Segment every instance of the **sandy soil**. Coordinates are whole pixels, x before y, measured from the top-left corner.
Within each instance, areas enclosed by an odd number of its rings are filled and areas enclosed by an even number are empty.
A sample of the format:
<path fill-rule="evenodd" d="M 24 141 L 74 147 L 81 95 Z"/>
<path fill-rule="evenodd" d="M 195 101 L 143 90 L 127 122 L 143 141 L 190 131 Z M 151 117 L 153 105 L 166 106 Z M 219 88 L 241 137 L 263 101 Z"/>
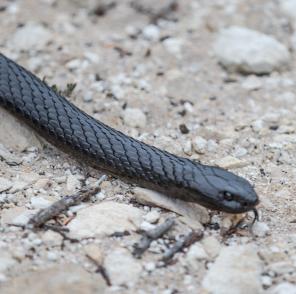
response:
<path fill-rule="evenodd" d="M 296 237 L 295 220 L 296 216 L 295 180 L 296 176 L 295 91 L 295 60 L 292 46 L 293 26 L 285 14 L 281 12 L 277 1 L 192 1 L 182 1 L 168 9 L 169 1 L 84 1 L 27 0 L 21 1 L 4 1 L 0 2 L 0 51 L 59 88 L 64 89 L 67 83 L 77 83 L 76 87 L 69 99 L 82 109 L 102 121 L 130 135 L 179 155 L 197 159 L 204 163 L 216 164 L 228 155 L 238 159 L 238 166 L 232 171 L 250 180 L 255 186 L 261 201 L 259 207 L 260 219 L 257 237 L 244 230 L 226 237 L 220 236 L 226 215 L 211 212 L 210 225 L 203 225 L 205 239 L 213 245 L 218 241 L 222 249 L 210 250 L 199 258 L 200 250 L 208 249 L 205 241 L 188 256 L 190 250 L 178 254 L 174 265 L 158 268 L 157 261 L 168 245 L 169 236 L 162 239 L 139 261 L 130 255 L 132 244 L 141 237 L 131 228 L 129 236 L 117 238 L 105 236 L 88 236 L 75 244 L 63 239 L 59 234 L 46 231 L 30 232 L 7 225 L 25 212 L 39 209 L 44 201 L 50 203 L 80 187 L 83 182 L 94 183 L 102 173 L 87 168 L 72 158 L 37 138 L 23 138 L 23 146 L 17 146 L 22 133 L 9 119 L 5 133 L 0 136 L 1 143 L 23 162 L 15 166 L 0 160 L 0 176 L 12 186 L 1 193 L 0 262 L 0 281 L 7 292 L 16 293 L 26 283 L 29 291 L 46 288 L 62 293 L 99 293 L 99 291 L 126 293 L 207 293 L 216 292 L 206 285 L 207 275 L 225 247 L 253 248 L 256 255 L 250 280 L 244 282 L 240 293 L 285 293 L 275 288 L 287 281 L 291 290 L 296 280 Z M 246 86 L 251 76 L 237 73 L 229 73 L 220 65 L 212 50 L 214 41 L 220 29 L 235 25 L 246 27 L 271 35 L 291 50 L 289 69 L 252 78 L 259 84 L 254 88 Z M 101 186 L 105 201 L 112 201 L 135 207 L 142 217 L 149 212 L 156 211 L 160 223 L 172 212 L 135 204 L 131 186 L 117 179 L 110 178 Z M 97 266 L 86 256 L 89 249 L 107 258 L 105 266 L 111 277 L 112 287 L 108 287 L 100 274 L 96 272 Z M 128 256 L 119 272 L 131 270 L 130 276 L 117 278 L 110 268 L 118 266 L 111 257 L 114 252 L 120 257 Z M 203 152 L 197 152 L 193 144 L 199 135 L 208 142 Z M 176 236 L 189 229 L 177 219 L 177 226 L 170 234 Z M 78 211 L 74 210 L 62 216 L 60 221 L 74 217 Z M 136 109 L 132 122 L 126 115 L 128 109 Z M 179 125 L 186 125 L 189 132 L 183 135 Z M 246 267 L 236 271 L 242 277 L 248 271 Z M 254 289 L 247 288 L 254 280 L 259 283 Z M 89 204 L 96 205 L 100 200 L 101 194 Z M 9 143 L 6 138 L 8 131 L 13 140 Z M 67 280 L 76 277 L 76 286 Z M 229 268 L 225 264 L 225 275 L 227 280 Z M 70 273 L 61 283 L 68 268 Z M 34 197 L 40 202 L 31 202 Z M 0 124 L 4 129 L 4 120 Z M 88 246 L 95 244 L 95 249 Z"/>

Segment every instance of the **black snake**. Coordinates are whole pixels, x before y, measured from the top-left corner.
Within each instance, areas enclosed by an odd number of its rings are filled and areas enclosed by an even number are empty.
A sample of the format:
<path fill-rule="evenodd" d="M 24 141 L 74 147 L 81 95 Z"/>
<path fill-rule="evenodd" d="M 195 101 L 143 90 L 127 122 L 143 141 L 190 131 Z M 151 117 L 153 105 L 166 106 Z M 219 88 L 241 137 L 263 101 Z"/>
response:
<path fill-rule="evenodd" d="M 149 188 L 186 201 L 195 202 L 212 209 L 233 213 L 240 213 L 254 209 L 258 202 L 258 196 L 249 182 L 243 178 L 221 168 L 203 165 L 156 148 L 125 135 L 118 131 L 93 118 L 75 106 L 31 73 L 0 53 L 0 105 L 16 115 L 35 129 L 44 137 L 52 143 L 76 154 L 92 165 L 124 178 L 143 187 Z"/>

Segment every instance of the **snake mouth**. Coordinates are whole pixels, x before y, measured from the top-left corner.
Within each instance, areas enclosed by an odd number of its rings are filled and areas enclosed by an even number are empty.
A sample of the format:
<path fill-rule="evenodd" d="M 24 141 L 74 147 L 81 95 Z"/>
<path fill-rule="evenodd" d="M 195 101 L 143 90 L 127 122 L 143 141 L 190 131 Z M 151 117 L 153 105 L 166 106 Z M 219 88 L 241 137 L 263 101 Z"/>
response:
<path fill-rule="evenodd" d="M 210 209 L 218 211 L 222 211 L 227 213 L 234 214 L 244 213 L 249 211 L 253 211 L 256 219 L 258 219 L 258 212 L 256 208 L 255 208 L 259 203 L 259 199 L 257 198 L 255 202 L 249 202 L 245 201 L 241 202 L 237 201 L 221 201 L 219 204 L 208 201 L 203 203 L 204 206 Z"/>

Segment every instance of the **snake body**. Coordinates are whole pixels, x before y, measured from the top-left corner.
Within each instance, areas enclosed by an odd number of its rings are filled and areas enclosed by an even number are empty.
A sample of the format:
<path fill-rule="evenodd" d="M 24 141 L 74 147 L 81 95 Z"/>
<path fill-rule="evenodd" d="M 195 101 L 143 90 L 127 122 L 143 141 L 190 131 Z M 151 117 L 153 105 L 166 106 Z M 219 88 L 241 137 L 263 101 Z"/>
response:
<path fill-rule="evenodd" d="M 132 138 L 116 130 L 93 118 L 78 108 L 61 95 L 57 93 L 37 77 L 4 55 L 0 54 L 0 105 L 20 118 L 35 129 L 50 142 L 71 151 L 93 165 L 143 187 L 149 188 L 186 201 L 195 202 L 212 209 L 234 213 L 244 212 L 253 209 L 258 202 L 258 196 L 248 181 L 226 170 L 216 167 L 203 165 L 156 148 Z"/>

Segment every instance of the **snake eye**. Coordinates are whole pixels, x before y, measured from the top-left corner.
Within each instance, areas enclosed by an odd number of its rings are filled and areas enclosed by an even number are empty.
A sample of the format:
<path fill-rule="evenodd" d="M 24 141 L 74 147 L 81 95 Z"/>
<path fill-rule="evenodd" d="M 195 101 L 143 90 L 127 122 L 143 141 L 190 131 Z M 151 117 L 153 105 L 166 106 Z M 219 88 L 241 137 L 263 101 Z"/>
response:
<path fill-rule="evenodd" d="M 224 199 L 228 201 L 232 201 L 233 200 L 233 196 L 230 192 L 226 191 L 223 192 Z"/>

